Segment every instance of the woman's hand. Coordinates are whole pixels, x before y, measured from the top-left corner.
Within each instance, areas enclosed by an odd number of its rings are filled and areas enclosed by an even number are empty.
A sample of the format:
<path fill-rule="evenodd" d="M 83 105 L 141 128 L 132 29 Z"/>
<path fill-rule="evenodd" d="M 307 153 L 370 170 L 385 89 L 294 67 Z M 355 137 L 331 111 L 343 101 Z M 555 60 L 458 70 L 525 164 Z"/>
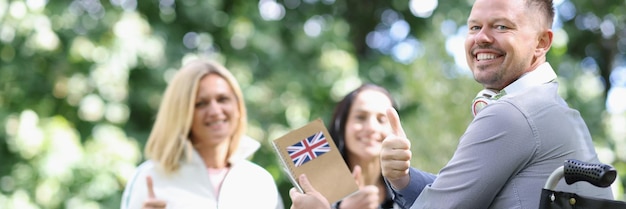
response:
<path fill-rule="evenodd" d="M 376 186 L 372 185 L 368 185 L 360 188 L 359 191 L 354 194 L 347 197 L 342 200 L 340 206 L 339 204 L 339 209 L 375 209 L 379 207 L 380 203 L 378 194 L 379 190 Z"/>
<path fill-rule="evenodd" d="M 153 187 L 153 182 L 151 176 L 147 176 L 146 178 L 148 191 L 148 199 L 144 201 L 144 203 L 142 209 L 165 209 L 166 207 L 166 202 L 162 200 L 156 198 Z"/>
<path fill-rule="evenodd" d="M 315 190 L 308 180 L 304 174 L 299 176 L 298 182 L 304 191 L 304 194 L 299 192 L 296 188 L 291 188 L 289 192 L 290 197 L 292 201 L 291 209 L 330 209 L 330 205 L 327 200 L 322 194 Z"/>
<path fill-rule="evenodd" d="M 360 166 L 357 165 L 353 170 L 353 175 L 358 186 L 359 186 L 359 190 L 355 193 L 343 199 L 342 200 L 339 206 L 339 209 L 374 209 L 378 208 L 380 204 L 379 195 L 379 189 L 374 185 L 365 185 Z"/>

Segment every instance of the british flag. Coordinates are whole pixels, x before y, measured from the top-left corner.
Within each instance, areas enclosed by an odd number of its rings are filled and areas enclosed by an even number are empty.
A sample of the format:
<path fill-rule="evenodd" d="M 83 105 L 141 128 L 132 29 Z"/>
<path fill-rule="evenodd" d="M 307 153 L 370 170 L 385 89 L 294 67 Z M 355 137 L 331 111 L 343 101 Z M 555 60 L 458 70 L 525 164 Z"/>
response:
<path fill-rule="evenodd" d="M 295 166 L 298 167 L 309 161 L 314 159 L 320 156 L 325 153 L 330 151 L 330 147 L 323 133 L 321 131 L 304 139 L 292 145 L 287 147 L 286 149 L 292 160 Z"/>

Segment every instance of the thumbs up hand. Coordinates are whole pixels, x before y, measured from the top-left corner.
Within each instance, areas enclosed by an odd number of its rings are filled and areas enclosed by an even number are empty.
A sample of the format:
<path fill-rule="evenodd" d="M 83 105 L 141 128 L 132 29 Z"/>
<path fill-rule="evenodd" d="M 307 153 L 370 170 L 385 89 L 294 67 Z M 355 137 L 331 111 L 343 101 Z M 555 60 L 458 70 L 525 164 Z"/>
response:
<path fill-rule="evenodd" d="M 365 185 L 364 180 L 362 173 L 361 167 L 357 165 L 353 170 L 353 175 L 358 186 L 359 186 L 359 190 L 354 194 L 347 197 L 342 200 L 339 209 L 378 209 L 380 202 L 378 193 L 379 191 L 378 187 L 374 185 Z"/>
<path fill-rule="evenodd" d="M 144 203 L 142 208 L 145 209 L 165 209 L 166 207 L 166 202 L 162 200 L 156 198 L 153 187 L 153 181 L 151 177 L 152 176 L 147 176 L 146 179 L 147 186 L 148 192 L 148 198 Z"/>
<path fill-rule="evenodd" d="M 382 141 L 381 160 L 381 166 L 383 175 L 390 183 L 394 189 L 404 189 L 409 183 L 410 179 L 409 175 L 410 159 L 411 159 L 410 142 L 406 137 L 406 135 L 402 127 L 398 114 L 395 109 L 391 108 L 387 109 L 387 114 L 392 130 L 392 132 Z"/>

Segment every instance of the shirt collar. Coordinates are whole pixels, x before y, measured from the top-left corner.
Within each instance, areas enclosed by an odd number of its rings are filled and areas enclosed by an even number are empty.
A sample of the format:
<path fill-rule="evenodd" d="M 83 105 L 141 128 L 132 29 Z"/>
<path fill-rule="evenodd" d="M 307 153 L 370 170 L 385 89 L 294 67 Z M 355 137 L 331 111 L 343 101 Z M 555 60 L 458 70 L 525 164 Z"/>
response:
<path fill-rule="evenodd" d="M 519 79 L 505 87 L 502 91 L 505 93 L 499 93 L 502 95 L 509 95 L 516 94 L 527 88 L 555 81 L 557 77 L 556 73 L 554 71 L 549 63 L 545 62 L 539 66 L 534 70 L 524 74 Z"/>

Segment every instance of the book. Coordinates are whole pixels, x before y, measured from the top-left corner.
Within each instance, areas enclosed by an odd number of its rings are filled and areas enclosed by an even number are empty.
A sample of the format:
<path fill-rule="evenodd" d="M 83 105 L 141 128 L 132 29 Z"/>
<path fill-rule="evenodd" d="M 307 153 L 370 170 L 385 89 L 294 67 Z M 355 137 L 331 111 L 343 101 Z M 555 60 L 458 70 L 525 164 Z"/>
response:
<path fill-rule="evenodd" d="M 279 158 L 287 175 L 294 186 L 301 192 L 304 192 L 296 179 L 302 174 L 305 174 L 313 187 L 325 197 L 331 203 L 336 202 L 358 191 L 358 186 L 354 178 L 321 119 L 317 119 L 302 127 L 294 130 L 272 141 L 272 145 Z"/>

